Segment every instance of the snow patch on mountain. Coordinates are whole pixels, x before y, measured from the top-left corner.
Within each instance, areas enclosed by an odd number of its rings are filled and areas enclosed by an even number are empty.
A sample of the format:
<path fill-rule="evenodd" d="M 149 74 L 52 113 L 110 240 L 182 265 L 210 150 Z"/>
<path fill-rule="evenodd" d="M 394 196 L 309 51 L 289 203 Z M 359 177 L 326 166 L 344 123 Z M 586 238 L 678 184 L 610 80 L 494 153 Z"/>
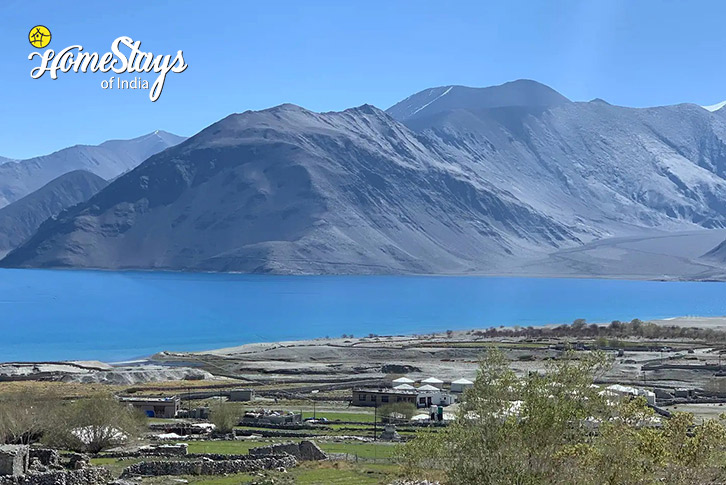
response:
<path fill-rule="evenodd" d="M 414 114 L 414 115 L 423 109 L 427 107 L 432 103 L 449 93 L 451 91 L 452 87 L 448 87 L 443 93 L 435 98 L 431 101 L 416 109 L 412 114 Z"/>
<path fill-rule="evenodd" d="M 711 112 L 714 112 L 719 110 L 726 106 L 726 100 L 719 103 L 713 105 L 705 106 L 700 106 L 703 108 Z"/>

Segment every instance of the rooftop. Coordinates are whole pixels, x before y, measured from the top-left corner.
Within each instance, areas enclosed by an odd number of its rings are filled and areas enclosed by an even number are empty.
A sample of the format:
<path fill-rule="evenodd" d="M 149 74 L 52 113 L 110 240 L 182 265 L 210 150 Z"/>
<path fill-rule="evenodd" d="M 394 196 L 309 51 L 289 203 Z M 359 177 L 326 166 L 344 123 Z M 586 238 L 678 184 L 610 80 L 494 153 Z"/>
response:
<path fill-rule="evenodd" d="M 122 396 L 118 398 L 122 402 L 148 402 L 169 403 L 173 403 L 180 399 L 176 396 L 166 397 L 142 396 Z"/>
<path fill-rule="evenodd" d="M 416 395 L 417 391 L 413 390 L 394 388 L 356 388 L 353 392 L 362 392 L 374 394 L 389 394 L 412 395 Z"/>

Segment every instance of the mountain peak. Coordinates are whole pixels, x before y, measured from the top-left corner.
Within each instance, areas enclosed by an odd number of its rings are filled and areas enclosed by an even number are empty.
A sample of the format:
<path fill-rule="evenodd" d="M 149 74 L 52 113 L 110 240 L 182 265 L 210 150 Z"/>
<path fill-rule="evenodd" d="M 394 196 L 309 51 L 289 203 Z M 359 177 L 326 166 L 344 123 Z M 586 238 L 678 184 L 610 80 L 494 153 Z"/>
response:
<path fill-rule="evenodd" d="M 471 110 L 513 106 L 526 107 L 542 107 L 546 108 L 571 102 L 567 98 L 548 86 L 529 79 L 520 79 L 495 86 L 478 88 L 456 85 L 443 86 L 427 89 L 411 96 L 393 106 L 386 111 L 390 116 L 401 121 L 428 116 L 445 111 L 460 109 Z"/>
<path fill-rule="evenodd" d="M 388 116 L 385 111 L 382 110 L 373 105 L 367 103 L 356 107 L 346 109 L 344 112 L 351 113 L 358 113 L 370 115 L 384 116 Z"/>
<path fill-rule="evenodd" d="M 602 104 L 606 105 L 611 106 L 611 104 L 601 98 L 595 98 L 588 102 L 596 104 Z"/>

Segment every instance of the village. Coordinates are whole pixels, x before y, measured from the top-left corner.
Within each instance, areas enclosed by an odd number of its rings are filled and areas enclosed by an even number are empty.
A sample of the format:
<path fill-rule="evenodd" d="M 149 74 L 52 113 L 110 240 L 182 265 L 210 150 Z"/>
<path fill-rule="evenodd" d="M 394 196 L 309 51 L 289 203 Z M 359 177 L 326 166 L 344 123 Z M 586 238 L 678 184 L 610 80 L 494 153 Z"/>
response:
<path fill-rule="evenodd" d="M 521 335 L 495 335 L 466 331 L 417 336 L 376 336 L 251 345 L 202 353 L 164 352 L 153 357 L 153 366 L 190 366 L 200 372 L 181 379 L 118 382 L 118 375 L 105 382 L 100 374 L 117 372 L 92 363 L 75 363 L 71 372 L 58 363 L 35 363 L 31 373 L 25 363 L 0 365 L 0 432 L 4 400 L 46 395 L 61 403 L 61 409 L 84 403 L 88 411 L 106 406 L 106 414 L 131 412 L 143 423 L 139 432 L 126 432 L 121 418 L 73 427 L 71 446 L 49 445 L 36 427 L 17 434 L 0 447 L 0 484 L 27 485 L 65 484 L 256 483 L 280 483 L 281 477 L 297 483 L 403 483 L 397 456 L 400 448 L 419 433 L 441 431 L 461 417 L 461 407 L 477 379 L 478 358 L 495 348 L 502 351 L 518 375 L 543 371 L 563 355 L 588 356 L 599 344 L 613 364 L 593 385 L 600 394 L 617 398 L 641 398 L 654 412 L 654 424 L 668 418 L 674 410 L 694 412 L 699 419 L 719 414 L 726 399 L 726 389 L 721 385 L 720 348 L 694 337 L 645 339 L 627 336 L 607 342 L 586 336 L 546 335 L 535 339 Z M 149 362 L 124 367 L 126 373 L 147 372 Z M 98 439 L 94 425 L 105 431 L 103 445 L 90 451 Z M 512 400 L 512 411 L 521 404 Z"/>

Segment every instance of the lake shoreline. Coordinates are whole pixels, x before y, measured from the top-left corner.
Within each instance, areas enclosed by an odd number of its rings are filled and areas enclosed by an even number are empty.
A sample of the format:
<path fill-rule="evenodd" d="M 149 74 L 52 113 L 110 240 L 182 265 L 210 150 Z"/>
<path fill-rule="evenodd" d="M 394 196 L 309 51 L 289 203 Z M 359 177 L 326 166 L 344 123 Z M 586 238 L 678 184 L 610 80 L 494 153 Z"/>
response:
<path fill-rule="evenodd" d="M 240 369 L 247 378 L 252 378 L 254 374 L 290 376 L 305 375 L 308 379 L 312 375 L 326 376 L 328 365 L 318 365 L 317 361 L 334 361 L 341 367 L 333 372 L 345 378 L 355 378 L 356 369 L 361 369 L 373 361 L 388 362 L 392 369 L 419 368 L 430 359 L 429 367 L 438 369 L 438 374 L 454 378 L 458 375 L 470 378 L 475 377 L 476 362 L 472 360 L 461 362 L 441 362 L 432 357 L 437 348 L 447 348 L 452 341 L 463 348 L 468 344 L 481 344 L 482 340 L 507 345 L 526 340 L 522 338 L 503 337 L 490 339 L 482 339 L 481 334 L 486 328 L 420 334 L 396 335 L 374 335 L 363 337 L 322 338 L 248 343 L 243 345 L 197 351 L 161 351 L 145 358 L 112 363 L 97 361 L 38 361 L 0 363 L 0 381 L 15 380 L 51 380 L 59 378 L 67 382 L 122 384 L 135 384 L 173 380 L 198 379 L 212 380 L 224 376 L 224 372 L 215 375 L 212 362 L 238 361 L 255 363 L 245 370 L 244 364 Z M 649 321 L 662 326 L 690 327 L 726 331 L 726 316 L 712 317 L 683 316 Z M 532 328 L 554 328 L 561 324 L 547 324 Z M 367 378 L 380 377 L 376 372 Z M 403 354 L 396 355 L 399 349 Z M 597 323 L 604 326 L 609 323 Z"/>

